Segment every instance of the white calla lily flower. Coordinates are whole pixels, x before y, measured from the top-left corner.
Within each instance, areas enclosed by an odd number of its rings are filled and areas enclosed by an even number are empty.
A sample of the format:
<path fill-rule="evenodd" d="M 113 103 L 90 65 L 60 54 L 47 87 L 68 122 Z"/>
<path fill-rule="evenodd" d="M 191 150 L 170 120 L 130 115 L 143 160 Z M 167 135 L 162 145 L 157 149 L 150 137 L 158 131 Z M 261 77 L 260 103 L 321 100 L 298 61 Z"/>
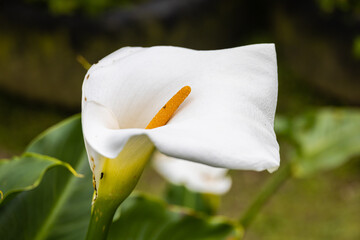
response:
<path fill-rule="evenodd" d="M 223 168 L 218 168 L 199 163 L 168 157 L 159 153 L 154 156 L 154 161 L 153 163 L 154 167 L 162 176 L 173 184 L 178 185 L 183 185 L 190 190 L 197 192 L 209 194 L 221 195 L 227 193 L 231 187 L 232 181 L 230 176 L 228 176 L 228 170 Z"/>
<path fill-rule="evenodd" d="M 123 48 L 109 55 L 91 67 L 85 77 L 83 85 L 82 112 L 83 132 L 91 166 L 98 186 L 98 180 L 102 178 L 105 159 L 115 159 L 123 151 L 126 144 L 133 146 L 139 141 L 143 144 L 152 145 L 164 155 L 223 168 L 261 171 L 266 170 L 273 171 L 279 167 L 279 148 L 273 128 L 274 118 L 277 100 L 277 69 L 275 48 L 273 44 L 256 44 L 237 48 L 209 51 L 199 51 L 176 47 L 164 46 L 147 48 L 133 47 Z M 166 125 L 151 129 L 144 129 L 169 99 L 184 86 L 191 86 L 191 93 Z M 139 154 L 141 149 L 132 148 Z"/>

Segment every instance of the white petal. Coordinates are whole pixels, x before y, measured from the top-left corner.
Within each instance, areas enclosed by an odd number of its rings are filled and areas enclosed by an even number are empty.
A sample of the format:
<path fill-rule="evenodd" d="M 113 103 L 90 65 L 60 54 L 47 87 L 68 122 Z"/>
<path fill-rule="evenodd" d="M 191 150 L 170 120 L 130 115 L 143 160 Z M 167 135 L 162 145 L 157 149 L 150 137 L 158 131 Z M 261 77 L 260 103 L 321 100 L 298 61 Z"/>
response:
<path fill-rule="evenodd" d="M 173 158 L 157 153 L 155 156 L 153 164 L 156 170 L 165 178 L 172 183 L 178 185 L 184 185 L 189 189 L 196 192 L 217 194 L 218 195 L 224 194 L 229 191 L 232 183 L 231 177 L 227 176 L 227 169 L 217 168 L 202 164 Z"/>
<path fill-rule="evenodd" d="M 88 145 L 101 155 L 112 158 L 117 156 L 130 136 L 145 134 L 149 136 L 159 151 L 169 156 L 226 168 L 237 169 L 258 170 L 273 169 L 279 166 L 279 148 L 273 129 L 274 117 L 277 99 L 277 70 L 275 49 L 273 44 L 259 44 L 230 49 L 210 51 L 198 51 L 175 47 L 129 48 L 121 49 L 91 67 L 83 85 L 83 132 Z M 193 89 L 191 93 L 166 126 L 150 130 L 144 129 L 162 106 L 180 89 L 187 84 Z"/>

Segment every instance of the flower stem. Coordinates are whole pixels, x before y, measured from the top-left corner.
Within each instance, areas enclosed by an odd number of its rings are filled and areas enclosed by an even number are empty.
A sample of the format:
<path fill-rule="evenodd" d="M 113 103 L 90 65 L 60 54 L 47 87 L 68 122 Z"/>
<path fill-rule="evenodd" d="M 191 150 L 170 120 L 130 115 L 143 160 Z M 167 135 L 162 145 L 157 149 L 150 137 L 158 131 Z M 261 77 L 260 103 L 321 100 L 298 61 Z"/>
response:
<path fill-rule="evenodd" d="M 246 210 L 240 219 L 241 224 L 245 229 L 249 227 L 249 226 L 253 221 L 263 206 L 270 198 L 282 185 L 287 180 L 291 177 L 291 165 L 289 161 L 288 163 L 286 163 L 284 167 L 280 168 L 278 172 L 273 176 L 270 179 L 260 191 L 258 194 Z"/>
<path fill-rule="evenodd" d="M 102 240 L 106 239 L 114 214 L 121 203 L 128 197 L 135 187 L 141 175 L 146 164 L 150 158 L 154 150 L 154 146 L 148 137 L 140 136 L 130 138 L 123 149 L 116 158 L 111 159 L 107 158 L 102 159 L 103 163 L 100 175 L 97 178 L 97 190 L 91 213 L 91 217 L 86 240 Z"/>
<path fill-rule="evenodd" d="M 107 238 L 108 232 L 112 222 L 113 217 L 117 208 L 119 204 L 118 203 L 114 204 L 114 202 L 104 201 L 101 200 L 103 199 L 99 199 L 95 201 L 95 202 L 92 210 L 90 222 L 87 234 L 86 240 L 104 240 Z"/>

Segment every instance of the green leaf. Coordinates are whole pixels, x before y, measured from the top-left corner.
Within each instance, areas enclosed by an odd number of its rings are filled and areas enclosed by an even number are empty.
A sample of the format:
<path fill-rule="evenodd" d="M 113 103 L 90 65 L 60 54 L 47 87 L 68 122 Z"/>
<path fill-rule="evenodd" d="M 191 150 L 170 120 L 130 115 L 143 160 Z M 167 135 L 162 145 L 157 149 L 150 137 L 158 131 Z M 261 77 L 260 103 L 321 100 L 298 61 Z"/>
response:
<path fill-rule="evenodd" d="M 325 108 L 315 112 L 311 112 L 305 115 L 292 120 L 291 127 L 291 137 L 297 146 L 297 152 L 295 153 L 293 165 L 293 175 L 297 177 L 305 177 L 320 171 L 333 169 L 340 166 L 345 163 L 353 157 L 360 154 L 360 111 L 355 109 L 347 109 Z"/>
<path fill-rule="evenodd" d="M 81 128 L 81 122 L 78 115 L 65 121 L 55 126 L 44 133 L 31 143 L 26 151 L 49 156 L 53 158 L 59 159 L 69 164 L 79 173 L 83 174 L 85 178 L 77 178 L 65 168 L 52 168 L 45 173 L 43 178 L 38 187 L 32 190 L 19 193 L 10 201 L 6 201 L 0 207 L 0 231 L 2 239 L 84 239 L 89 221 L 92 193 L 92 176 L 85 152 Z"/>
<path fill-rule="evenodd" d="M 125 201 L 122 205 L 120 218 L 114 222 L 110 229 L 108 240 L 140 240 L 144 239 L 159 240 L 195 240 L 241 239 L 243 232 L 241 226 L 222 217 L 209 217 L 203 214 L 197 213 L 189 209 L 169 205 L 162 201 L 143 195 L 136 195 Z"/>
<path fill-rule="evenodd" d="M 209 194 L 205 194 L 191 191 L 184 186 L 168 183 L 167 188 L 165 194 L 165 198 L 168 203 L 175 205 L 182 206 L 194 209 L 196 211 L 205 213 L 209 215 L 215 214 L 220 200 L 220 196 Z"/>
<path fill-rule="evenodd" d="M 32 153 L 27 153 L 19 157 L 15 157 L 10 160 L 0 160 L 0 192 L 1 196 L 0 203 L 8 196 L 12 193 L 21 192 L 21 191 L 30 190 L 38 186 L 43 176 L 47 170 L 53 167 L 57 166 L 61 166 L 65 167 L 76 176 L 78 176 L 74 169 L 67 163 L 58 160 L 50 157 Z"/>

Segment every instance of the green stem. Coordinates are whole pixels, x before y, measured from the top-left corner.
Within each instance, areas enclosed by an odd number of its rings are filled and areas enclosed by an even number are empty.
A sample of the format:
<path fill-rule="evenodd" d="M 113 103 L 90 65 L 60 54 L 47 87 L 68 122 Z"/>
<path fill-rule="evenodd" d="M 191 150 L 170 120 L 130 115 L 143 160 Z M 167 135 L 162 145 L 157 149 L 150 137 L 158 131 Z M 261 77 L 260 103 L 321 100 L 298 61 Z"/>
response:
<path fill-rule="evenodd" d="M 258 194 L 246 210 L 240 219 L 240 222 L 245 229 L 251 224 L 263 206 L 270 198 L 282 185 L 287 180 L 291 177 L 291 164 L 287 163 L 284 167 L 280 168 L 277 173 L 275 173 L 260 191 Z"/>
<path fill-rule="evenodd" d="M 150 158 L 154 150 L 154 146 L 148 138 L 143 136 L 137 136 L 131 138 L 126 144 L 123 149 L 116 158 L 111 159 L 107 158 L 102 158 L 103 165 L 99 171 L 95 171 L 95 175 L 97 190 L 97 196 L 91 211 L 91 217 L 86 240 L 106 240 L 113 217 L 118 207 L 130 194 L 135 187 L 141 175 L 146 164 Z"/>
<path fill-rule="evenodd" d="M 86 240 L 106 240 L 107 238 L 108 232 L 112 222 L 113 217 L 117 208 L 119 204 L 113 204 L 112 202 L 101 200 L 103 199 L 97 199 L 95 202 L 92 210 L 90 222 L 87 234 Z"/>

